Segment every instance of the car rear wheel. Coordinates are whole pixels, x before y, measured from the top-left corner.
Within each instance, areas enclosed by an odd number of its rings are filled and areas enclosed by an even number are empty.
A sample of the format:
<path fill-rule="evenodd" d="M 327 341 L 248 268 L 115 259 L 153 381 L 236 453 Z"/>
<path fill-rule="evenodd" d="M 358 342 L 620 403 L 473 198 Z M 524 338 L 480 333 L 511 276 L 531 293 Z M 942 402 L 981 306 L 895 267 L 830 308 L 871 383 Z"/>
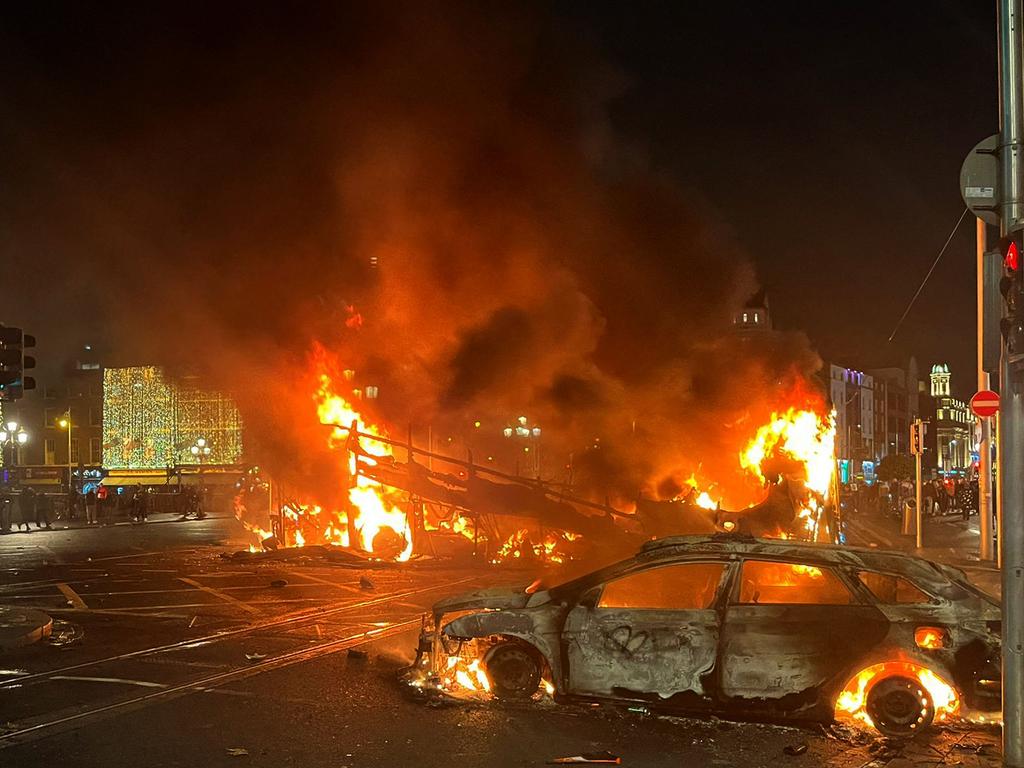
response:
<path fill-rule="evenodd" d="M 913 735 L 930 725 L 935 713 L 933 703 L 929 694 L 919 682 L 908 677 L 894 676 L 878 681 L 868 692 L 865 708 L 877 730 L 887 736 L 901 738 Z"/>
<path fill-rule="evenodd" d="M 485 670 L 491 683 L 493 694 L 500 698 L 527 698 L 537 691 L 541 676 L 541 670 L 536 654 L 521 643 L 507 642 L 495 646 L 487 653 L 484 663 Z"/>

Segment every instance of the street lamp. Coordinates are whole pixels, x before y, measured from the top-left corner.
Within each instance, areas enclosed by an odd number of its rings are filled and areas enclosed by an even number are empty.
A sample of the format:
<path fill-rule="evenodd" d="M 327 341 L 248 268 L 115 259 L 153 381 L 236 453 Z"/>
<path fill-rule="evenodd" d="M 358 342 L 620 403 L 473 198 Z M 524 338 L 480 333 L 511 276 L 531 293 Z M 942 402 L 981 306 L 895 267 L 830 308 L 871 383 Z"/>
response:
<path fill-rule="evenodd" d="M 28 442 L 29 437 L 28 433 L 13 420 L 9 420 L 0 431 L 0 451 L 4 447 L 10 446 L 11 466 L 17 465 L 16 451 L 19 446 L 24 445 Z"/>
<path fill-rule="evenodd" d="M 199 471 L 201 484 L 201 488 L 205 488 L 203 474 L 203 462 L 210 456 L 211 450 L 207 440 L 203 437 L 199 437 L 190 448 L 190 453 L 199 461 Z"/>
<path fill-rule="evenodd" d="M 535 425 L 531 427 L 526 416 L 519 416 L 514 426 L 506 426 L 503 430 L 503 434 L 506 438 L 510 438 L 514 437 L 526 439 L 532 439 L 533 444 L 534 462 L 535 473 L 539 481 L 541 472 L 539 441 L 541 433 L 541 428 Z M 522 451 L 529 453 L 531 449 L 530 446 L 525 446 Z"/>
<path fill-rule="evenodd" d="M 73 488 L 73 474 L 72 451 L 72 427 L 71 414 L 70 409 L 58 419 L 57 423 L 60 428 L 67 430 L 67 450 L 68 472 L 68 493 L 72 492 Z"/>

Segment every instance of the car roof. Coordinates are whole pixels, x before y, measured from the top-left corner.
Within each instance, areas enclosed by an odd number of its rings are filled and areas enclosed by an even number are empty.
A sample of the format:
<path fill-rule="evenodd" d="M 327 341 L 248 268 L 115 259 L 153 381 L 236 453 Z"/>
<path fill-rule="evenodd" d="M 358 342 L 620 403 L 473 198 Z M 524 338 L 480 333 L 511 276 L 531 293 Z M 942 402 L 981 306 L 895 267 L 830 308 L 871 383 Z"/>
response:
<path fill-rule="evenodd" d="M 653 562 L 705 555 L 724 556 L 758 556 L 798 561 L 802 563 L 824 566 L 842 566 L 898 574 L 925 585 L 936 586 L 946 585 L 951 581 L 964 581 L 964 575 L 955 569 L 904 553 L 841 545 L 804 542 L 782 539 L 760 539 L 744 534 L 716 534 L 693 536 L 674 536 L 652 540 L 645 543 L 635 557 L 636 563 Z"/>

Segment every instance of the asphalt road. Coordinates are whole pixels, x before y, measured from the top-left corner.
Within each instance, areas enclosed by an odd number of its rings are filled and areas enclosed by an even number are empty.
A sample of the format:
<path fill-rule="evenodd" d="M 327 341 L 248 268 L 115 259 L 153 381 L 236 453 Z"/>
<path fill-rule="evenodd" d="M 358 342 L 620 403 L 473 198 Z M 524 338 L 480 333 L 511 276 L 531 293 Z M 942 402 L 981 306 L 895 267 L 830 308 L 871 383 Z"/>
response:
<path fill-rule="evenodd" d="M 7 766 L 316 766 L 536 766 L 558 757 L 608 749 L 633 766 L 885 765 L 903 763 L 997 765 L 997 757 L 984 754 L 998 740 L 996 732 L 964 727 L 939 729 L 896 751 L 868 735 L 842 729 L 829 736 L 822 729 L 653 717 L 610 706 L 560 705 L 545 698 L 514 705 L 489 702 L 429 707 L 397 681 L 397 673 L 411 659 L 420 613 L 439 597 L 481 586 L 531 581 L 533 573 L 490 567 L 458 568 L 438 562 L 373 568 L 348 568 L 313 560 L 255 562 L 222 557 L 243 547 L 245 536 L 232 520 L 212 519 L 201 522 L 155 521 L 145 524 L 0 536 L 0 604 L 44 608 L 58 620 L 58 636 L 75 639 L 67 645 L 39 644 L 0 655 L 0 765 Z M 788 756 L 784 749 L 807 744 L 806 753 Z"/>

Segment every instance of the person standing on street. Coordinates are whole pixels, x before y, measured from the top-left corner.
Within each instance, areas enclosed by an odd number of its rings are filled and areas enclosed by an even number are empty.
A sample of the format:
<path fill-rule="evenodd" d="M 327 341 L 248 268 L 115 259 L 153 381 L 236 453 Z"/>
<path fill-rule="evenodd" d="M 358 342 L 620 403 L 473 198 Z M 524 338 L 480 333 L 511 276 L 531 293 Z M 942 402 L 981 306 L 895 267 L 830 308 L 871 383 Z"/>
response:
<path fill-rule="evenodd" d="M 30 523 L 34 516 L 34 491 L 30 488 L 24 488 L 17 496 L 17 504 L 19 516 L 19 528 L 23 528 L 26 532 L 30 531 Z"/>
<path fill-rule="evenodd" d="M 50 499 L 47 494 L 43 493 L 36 496 L 35 503 L 35 522 L 38 529 L 46 528 L 48 530 L 52 529 L 50 518 Z"/>
<path fill-rule="evenodd" d="M 9 493 L 0 491 L 0 533 L 6 533 L 10 532 L 11 526 L 11 498 Z"/>
<path fill-rule="evenodd" d="M 98 523 L 97 510 L 97 496 L 95 490 L 91 488 L 85 495 L 85 505 L 87 525 L 92 525 Z"/>

